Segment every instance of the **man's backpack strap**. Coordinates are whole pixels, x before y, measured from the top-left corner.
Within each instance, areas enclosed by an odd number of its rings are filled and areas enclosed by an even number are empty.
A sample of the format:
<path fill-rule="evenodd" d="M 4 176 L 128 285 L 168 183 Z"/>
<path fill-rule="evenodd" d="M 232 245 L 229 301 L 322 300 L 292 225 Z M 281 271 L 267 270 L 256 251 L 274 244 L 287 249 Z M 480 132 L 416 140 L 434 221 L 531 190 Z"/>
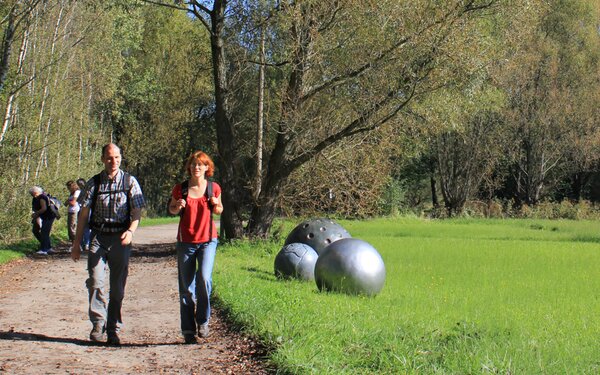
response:
<path fill-rule="evenodd" d="M 94 188 L 94 193 L 92 199 L 92 203 L 90 207 L 90 221 L 94 221 L 93 220 L 93 214 L 95 211 L 97 199 L 98 198 L 101 181 L 101 175 L 100 173 L 93 176 Z M 90 222 L 90 228 L 92 223 Z"/>
<path fill-rule="evenodd" d="M 130 225 L 131 223 L 131 201 L 130 203 L 131 189 L 132 184 L 131 181 L 131 174 L 124 172 L 124 189 L 126 194 L 127 212 L 127 219 L 126 224 L 128 229 Z"/>

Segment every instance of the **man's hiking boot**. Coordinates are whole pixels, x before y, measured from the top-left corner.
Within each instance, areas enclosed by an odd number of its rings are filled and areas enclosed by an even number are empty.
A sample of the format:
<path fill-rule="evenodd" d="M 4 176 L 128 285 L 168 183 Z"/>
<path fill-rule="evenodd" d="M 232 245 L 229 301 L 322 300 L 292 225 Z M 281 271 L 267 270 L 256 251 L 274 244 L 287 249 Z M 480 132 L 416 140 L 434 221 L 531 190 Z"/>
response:
<path fill-rule="evenodd" d="M 184 338 L 185 344 L 196 344 L 197 342 L 196 336 L 193 334 L 184 334 Z"/>
<path fill-rule="evenodd" d="M 207 338 L 209 335 L 209 330 L 208 323 L 204 323 L 198 327 L 198 336 L 202 338 Z"/>
<path fill-rule="evenodd" d="M 110 346 L 120 346 L 120 339 L 116 332 L 109 332 L 107 336 L 107 344 Z"/>
<path fill-rule="evenodd" d="M 104 326 L 100 324 L 95 324 L 91 332 L 90 333 L 90 340 L 94 342 L 99 342 L 103 341 L 104 331 Z"/>

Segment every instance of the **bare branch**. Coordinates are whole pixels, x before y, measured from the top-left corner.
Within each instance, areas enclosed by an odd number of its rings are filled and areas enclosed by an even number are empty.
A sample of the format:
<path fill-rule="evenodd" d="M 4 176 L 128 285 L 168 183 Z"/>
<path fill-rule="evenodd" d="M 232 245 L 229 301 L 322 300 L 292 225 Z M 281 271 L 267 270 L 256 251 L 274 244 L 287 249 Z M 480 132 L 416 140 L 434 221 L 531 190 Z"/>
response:
<path fill-rule="evenodd" d="M 210 15 L 212 11 L 208 8 L 200 3 L 196 0 L 191 0 L 190 2 L 189 0 L 189 5 L 191 5 L 195 7 L 195 8 L 199 8 L 200 10 L 204 12 L 208 15 Z"/>
<path fill-rule="evenodd" d="M 166 3 L 160 2 L 162 1 L 150 0 L 141 0 L 142 2 L 154 5 L 156 5 L 169 8 L 187 12 L 190 10 L 187 8 L 178 6 L 173 4 Z"/>
<path fill-rule="evenodd" d="M 198 20 L 202 23 L 208 32 L 212 35 L 212 29 L 209 23 L 205 18 L 206 16 L 210 17 L 212 13 L 211 10 L 199 3 L 195 0 L 193 0 L 188 3 L 192 6 L 192 9 L 188 9 L 188 11 L 195 15 Z M 204 12 L 205 14 L 200 13 Z"/>
<path fill-rule="evenodd" d="M 337 1 L 336 1 L 332 3 L 334 4 L 328 4 L 332 6 L 336 5 L 335 6 L 335 8 L 334 8 L 330 18 L 325 22 L 323 26 L 321 26 L 317 31 L 322 32 L 328 29 L 333 24 L 335 20 L 337 15 L 341 9 L 341 7 Z"/>
<path fill-rule="evenodd" d="M 247 60 L 244 62 L 249 63 L 256 65 L 259 65 L 271 67 L 277 67 L 286 65 L 290 63 L 290 61 L 275 62 L 273 63 L 263 62 L 252 60 Z"/>
<path fill-rule="evenodd" d="M 354 78 L 358 77 L 371 68 L 389 54 L 410 40 L 406 38 L 399 41 L 387 50 L 382 52 L 373 60 L 368 62 L 356 69 L 343 75 L 335 77 L 323 83 L 304 95 L 300 100 L 301 103 L 306 101 L 321 92 L 327 89 L 336 87 Z"/>
<path fill-rule="evenodd" d="M 358 117 L 344 128 L 336 133 L 329 136 L 304 153 L 291 160 L 288 164 L 287 170 L 292 171 L 297 168 L 328 147 L 343 139 L 362 133 L 368 132 L 378 128 L 396 116 L 413 98 L 416 87 L 416 80 L 411 87 L 411 90 L 407 97 L 394 108 L 381 118 L 374 121 L 372 121 L 374 115 L 397 96 L 397 90 L 389 91 L 385 98 L 365 111 Z"/>

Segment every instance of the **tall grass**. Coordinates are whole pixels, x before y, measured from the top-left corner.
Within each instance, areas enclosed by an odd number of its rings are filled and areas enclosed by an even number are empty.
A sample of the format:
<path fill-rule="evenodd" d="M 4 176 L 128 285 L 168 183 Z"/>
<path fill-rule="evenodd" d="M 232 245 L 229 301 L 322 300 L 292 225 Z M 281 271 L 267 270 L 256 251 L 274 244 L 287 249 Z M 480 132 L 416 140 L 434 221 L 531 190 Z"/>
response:
<path fill-rule="evenodd" d="M 600 322 L 598 318 L 600 281 L 600 224 L 588 221 L 498 220 L 467 220 L 427 221 L 419 219 L 379 220 L 342 223 L 353 236 L 367 241 L 377 248 L 385 261 L 387 273 L 386 285 L 380 294 L 373 298 L 318 292 L 315 284 L 296 281 L 278 281 L 273 274 L 273 259 L 282 244 L 242 243 L 220 246 L 215 271 L 215 289 L 220 304 L 244 327 L 273 348 L 271 359 L 282 372 L 297 373 L 537 373 L 596 373 L 600 371 Z"/>

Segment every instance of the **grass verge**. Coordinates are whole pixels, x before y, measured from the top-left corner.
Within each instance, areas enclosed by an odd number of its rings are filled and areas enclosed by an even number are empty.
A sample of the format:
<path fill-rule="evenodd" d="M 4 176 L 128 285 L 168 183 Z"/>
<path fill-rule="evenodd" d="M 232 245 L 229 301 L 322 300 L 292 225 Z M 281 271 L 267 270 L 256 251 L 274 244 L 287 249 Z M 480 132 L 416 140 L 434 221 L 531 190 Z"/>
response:
<path fill-rule="evenodd" d="M 381 293 L 373 298 L 349 296 L 335 293 L 320 293 L 314 283 L 277 280 L 273 274 L 273 261 L 282 243 L 239 242 L 220 246 L 214 273 L 214 283 L 218 302 L 240 326 L 272 348 L 270 360 L 283 373 L 373 373 L 598 373 L 600 369 L 600 348 L 597 344 L 600 328 L 597 312 L 600 308 L 600 237 L 597 223 L 590 221 L 502 220 L 461 220 L 430 221 L 418 219 L 380 219 L 370 221 L 340 222 L 353 236 L 367 241 L 377 248 L 385 261 L 387 273 L 386 284 Z"/>

